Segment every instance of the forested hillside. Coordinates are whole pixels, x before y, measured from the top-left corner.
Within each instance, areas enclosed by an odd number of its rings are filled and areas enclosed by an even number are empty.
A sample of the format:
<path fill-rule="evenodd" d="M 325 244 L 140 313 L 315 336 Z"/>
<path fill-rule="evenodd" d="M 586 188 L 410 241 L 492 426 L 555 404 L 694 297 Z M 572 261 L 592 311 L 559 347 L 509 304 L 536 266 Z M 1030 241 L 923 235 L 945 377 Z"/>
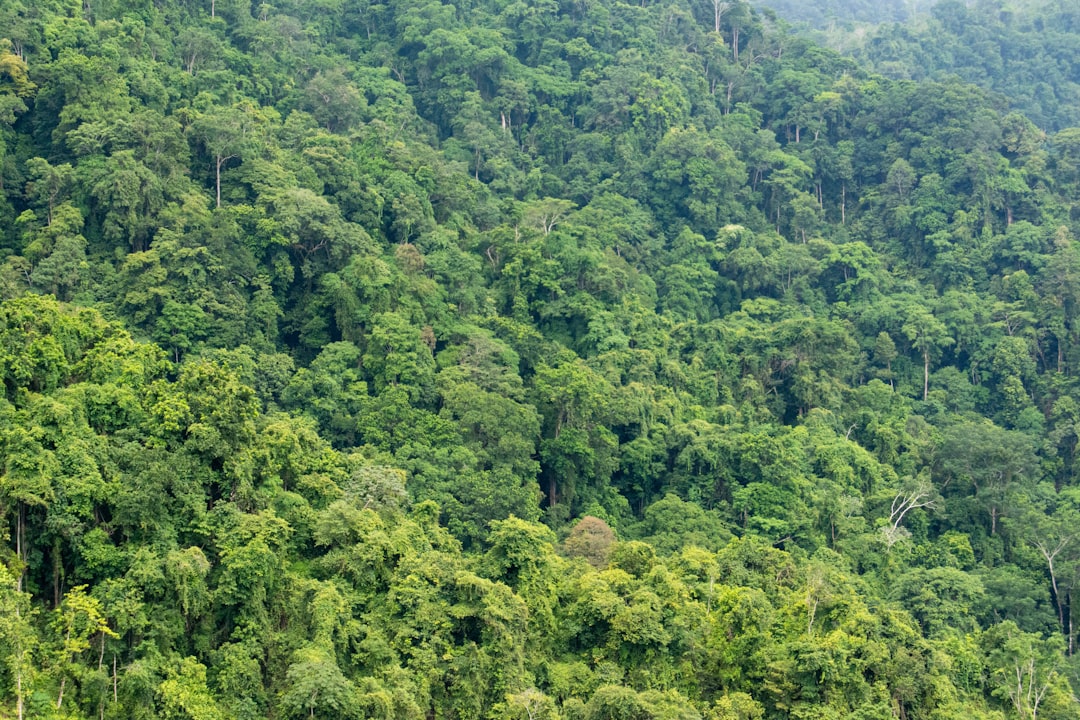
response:
<path fill-rule="evenodd" d="M 788 22 L 820 29 L 866 24 L 874 25 L 892 22 L 916 22 L 927 13 L 935 0 L 755 0 L 751 5 L 771 9 Z"/>
<path fill-rule="evenodd" d="M 957 79 L 890 80 L 794 35 L 739 0 L 729 2 L 284 0 L 276 5 L 177 0 L 0 2 L 0 716 L 26 718 L 295 718 L 655 720 L 1079 718 L 1074 595 L 1080 590 L 1080 384 L 1080 245 L 1080 130 L 1030 121 L 1003 97 Z"/>
<path fill-rule="evenodd" d="M 888 77 L 921 80 L 954 76 L 1005 95 L 1010 105 L 1027 115 L 1037 126 L 1051 132 L 1080 126 L 1080 6 L 1068 0 L 980 0 L 974 3 L 943 0 L 925 11 L 918 22 L 902 24 L 889 23 L 854 36 L 842 29 L 833 34 L 865 66 Z"/>

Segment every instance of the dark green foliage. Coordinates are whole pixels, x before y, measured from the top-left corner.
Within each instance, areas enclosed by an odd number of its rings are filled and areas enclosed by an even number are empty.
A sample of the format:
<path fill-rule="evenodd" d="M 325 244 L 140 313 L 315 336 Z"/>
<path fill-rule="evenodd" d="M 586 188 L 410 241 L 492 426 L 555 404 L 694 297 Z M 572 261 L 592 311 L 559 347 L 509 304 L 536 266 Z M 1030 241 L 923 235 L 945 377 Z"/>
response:
<path fill-rule="evenodd" d="M 1080 120 L 1077 102 L 1080 97 L 1080 69 L 1076 31 L 1080 23 L 1077 7 L 1060 0 L 1032 0 L 1024 2 L 985 1 L 967 4 L 958 0 L 941 0 L 935 3 L 903 3 L 913 11 L 904 16 L 848 17 L 836 12 L 838 21 L 859 20 L 885 24 L 867 33 L 852 50 L 855 56 L 887 77 L 920 79 L 954 76 L 1006 95 L 1010 103 L 1041 129 L 1054 133 L 1076 126 Z M 809 20 L 820 28 L 826 24 L 818 20 Z M 793 18 L 806 19 L 792 13 Z"/>
<path fill-rule="evenodd" d="M 298 0 L 275 6 L 164 1 L 0 6 L 0 716 L 62 718 L 623 718 L 697 720 L 787 718 L 1075 718 L 1075 595 L 1080 585 L 1080 497 L 1077 485 L 1080 259 L 1072 229 L 1080 172 L 1080 137 L 1068 128 L 1048 137 L 1037 127 L 1069 122 L 1064 95 L 1028 120 L 1000 97 L 928 65 L 928 78 L 888 79 L 777 27 L 774 16 L 743 3 L 347 3 Z M 1078 37 L 1069 7 L 1052 5 L 1006 17 L 997 5 L 940 4 L 932 20 L 993 64 L 990 44 L 1020 54 L 1041 18 L 1049 57 Z M 1019 74 L 1018 109 L 1048 91 Z M 1047 68 L 1044 86 L 1068 87 Z"/>

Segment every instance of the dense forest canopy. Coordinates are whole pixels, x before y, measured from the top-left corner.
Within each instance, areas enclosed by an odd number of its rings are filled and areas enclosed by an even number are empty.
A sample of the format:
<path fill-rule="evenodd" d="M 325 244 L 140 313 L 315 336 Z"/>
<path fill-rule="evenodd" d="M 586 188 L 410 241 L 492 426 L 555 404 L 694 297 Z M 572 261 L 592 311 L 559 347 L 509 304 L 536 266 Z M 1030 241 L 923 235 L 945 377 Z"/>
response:
<path fill-rule="evenodd" d="M 889 18 L 858 17 L 814 7 L 813 17 L 805 17 L 798 11 L 775 5 L 784 17 L 827 30 L 815 36 L 821 41 L 851 54 L 862 66 L 893 79 L 944 80 L 952 76 L 1002 94 L 1011 107 L 1023 113 L 1042 130 L 1057 132 L 1080 124 L 1080 7 L 1068 0 L 942 0 L 924 8 L 917 17 Z"/>
<path fill-rule="evenodd" d="M 847 29 L 857 25 L 870 24 L 915 22 L 932 7 L 934 0 L 753 0 L 752 5 L 773 10 L 781 17 L 791 23 L 821 29 L 843 27 Z"/>
<path fill-rule="evenodd" d="M 1022 112 L 1026 102 L 947 73 L 882 73 L 787 32 L 776 16 L 741 2 L 289 0 L 274 5 L 218 0 L 0 0 L 0 715 L 23 718 L 503 718 L 741 720 L 772 718 L 1061 719 L 1080 717 L 1074 597 L 1080 588 L 1080 489 L 1075 476 L 1080 430 L 1080 246 L 1080 134 L 1061 101 L 1050 122 Z M 1053 28 L 1064 44 L 1078 30 L 1061 16 Z"/>

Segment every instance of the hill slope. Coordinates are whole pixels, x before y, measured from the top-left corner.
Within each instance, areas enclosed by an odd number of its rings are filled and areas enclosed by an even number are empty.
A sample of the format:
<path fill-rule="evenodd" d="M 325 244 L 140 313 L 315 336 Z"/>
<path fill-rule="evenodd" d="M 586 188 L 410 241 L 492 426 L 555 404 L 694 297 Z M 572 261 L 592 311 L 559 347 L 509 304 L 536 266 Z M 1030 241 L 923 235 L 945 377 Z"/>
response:
<path fill-rule="evenodd" d="M 1078 252 L 1073 237 L 1080 159 L 1071 131 L 1048 136 L 999 97 L 957 80 L 887 80 L 803 39 L 780 33 L 746 4 L 293 2 L 253 7 L 224 0 L 208 3 L 4 4 L 0 11 L 0 123 L 2 182 L 0 513 L 4 517 L 0 690 L 6 713 L 37 717 L 894 717 L 1034 717 L 1032 686 L 1043 717 L 1075 718 L 1072 595 L 1080 575 L 1076 522 Z"/>

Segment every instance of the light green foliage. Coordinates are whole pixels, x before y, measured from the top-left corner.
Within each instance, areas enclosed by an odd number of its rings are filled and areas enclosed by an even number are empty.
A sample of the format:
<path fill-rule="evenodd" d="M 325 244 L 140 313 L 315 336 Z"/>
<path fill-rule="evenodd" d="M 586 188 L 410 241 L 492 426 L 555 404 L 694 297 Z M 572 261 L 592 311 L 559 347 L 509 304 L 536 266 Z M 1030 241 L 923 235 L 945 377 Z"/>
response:
<path fill-rule="evenodd" d="M 1076 537 L 1080 260 L 1073 237 L 1080 143 L 1069 129 L 1048 136 L 1002 101 L 951 76 L 920 82 L 884 78 L 787 30 L 769 13 L 743 2 L 434 3 L 295 0 L 273 4 L 100 1 L 32 6 L 13 0 L 0 7 L 0 536 L 0 716 L 53 718 L 602 718 L 681 719 L 1073 717 L 1080 540 Z M 994 58 L 992 37 L 1030 35 L 993 3 L 977 10 L 941 2 L 930 27 L 994 26 L 975 43 L 929 42 L 909 53 L 919 27 L 878 47 L 895 75 L 924 54 Z M 1043 97 L 1043 117 L 1067 117 L 1066 52 L 1043 79 L 1014 71 L 1027 99 Z M 1063 3 L 1025 11 L 1056 49 L 1076 30 L 1076 13 Z M 993 79 L 1049 56 L 1020 43 Z"/>
<path fill-rule="evenodd" d="M 158 690 L 161 700 L 163 717 L 178 720 L 221 720 L 227 717 L 218 706 L 206 685 L 206 668 L 190 656 L 180 662 L 180 667 L 169 672 L 168 678 L 159 685 Z"/>
<path fill-rule="evenodd" d="M 6 568 L 0 567 L 0 650 L 3 654 L 3 661 L 8 685 L 5 694 L 13 697 L 16 715 L 24 714 L 27 703 L 27 698 L 31 696 L 39 669 L 40 656 L 35 652 L 40 641 L 34 629 L 33 620 L 35 609 L 31 603 L 31 595 L 21 590 L 20 582 L 8 572 Z"/>

